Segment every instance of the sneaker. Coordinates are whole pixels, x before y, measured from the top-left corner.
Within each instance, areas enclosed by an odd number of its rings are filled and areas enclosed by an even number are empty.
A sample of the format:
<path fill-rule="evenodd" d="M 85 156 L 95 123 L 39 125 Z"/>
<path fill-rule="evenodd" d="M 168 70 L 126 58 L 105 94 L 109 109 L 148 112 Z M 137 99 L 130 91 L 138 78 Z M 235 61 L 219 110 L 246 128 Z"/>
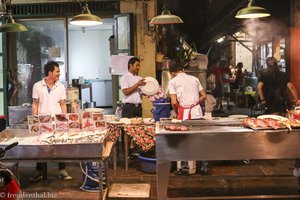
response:
<path fill-rule="evenodd" d="M 247 159 L 242 161 L 245 163 L 243 164 L 249 164 L 253 163 L 253 160 Z"/>
<path fill-rule="evenodd" d="M 201 166 L 199 172 L 201 175 L 206 176 L 210 174 L 210 168 L 207 166 Z"/>
<path fill-rule="evenodd" d="M 42 179 L 43 179 L 42 171 L 38 170 L 37 170 L 31 178 L 30 176 L 30 180 L 29 178 L 30 182 L 36 182 Z"/>
<path fill-rule="evenodd" d="M 294 168 L 293 170 L 293 174 L 294 176 L 299 178 L 300 176 L 300 168 Z"/>
<path fill-rule="evenodd" d="M 59 179 L 68 180 L 72 180 L 72 177 L 68 174 L 66 170 L 60 170 L 58 175 Z"/>
<path fill-rule="evenodd" d="M 180 169 L 181 170 L 177 170 L 176 173 L 177 175 L 182 176 L 188 176 L 189 175 L 188 171 L 184 171 Z"/>

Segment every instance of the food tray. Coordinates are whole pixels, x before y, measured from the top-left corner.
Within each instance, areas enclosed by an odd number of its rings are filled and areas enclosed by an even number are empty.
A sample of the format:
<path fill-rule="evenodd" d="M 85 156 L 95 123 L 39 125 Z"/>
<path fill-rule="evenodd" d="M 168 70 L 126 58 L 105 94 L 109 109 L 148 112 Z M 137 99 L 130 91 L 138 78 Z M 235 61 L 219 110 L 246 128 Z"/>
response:
<path fill-rule="evenodd" d="M 259 127 L 255 128 L 250 126 L 244 125 L 242 125 L 246 128 L 248 128 L 254 130 L 276 130 L 289 129 L 287 127 L 283 126 L 279 128 L 275 129 L 271 127 L 263 128 L 265 127 Z"/>

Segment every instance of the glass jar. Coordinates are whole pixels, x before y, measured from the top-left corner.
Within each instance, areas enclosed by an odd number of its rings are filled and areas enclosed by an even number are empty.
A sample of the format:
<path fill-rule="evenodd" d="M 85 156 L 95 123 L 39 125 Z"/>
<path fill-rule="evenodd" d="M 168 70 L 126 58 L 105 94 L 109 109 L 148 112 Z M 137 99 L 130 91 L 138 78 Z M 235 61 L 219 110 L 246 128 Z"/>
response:
<path fill-rule="evenodd" d="M 67 88 L 66 91 L 67 100 L 72 101 L 70 102 L 77 101 L 79 100 L 79 90 L 78 88 L 74 86 L 71 86 Z"/>

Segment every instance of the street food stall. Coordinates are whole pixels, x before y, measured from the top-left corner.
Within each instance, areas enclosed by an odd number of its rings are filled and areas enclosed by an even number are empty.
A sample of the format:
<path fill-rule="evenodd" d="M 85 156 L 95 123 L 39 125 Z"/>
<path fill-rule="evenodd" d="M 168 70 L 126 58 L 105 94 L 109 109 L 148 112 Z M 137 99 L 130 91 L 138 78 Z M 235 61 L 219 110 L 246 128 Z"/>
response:
<path fill-rule="evenodd" d="M 167 193 L 171 161 L 190 160 L 204 160 L 208 161 L 221 160 L 234 160 L 257 159 L 291 159 L 300 157 L 300 149 L 299 142 L 300 138 L 299 121 L 289 120 L 278 124 L 266 123 L 262 124 L 261 120 L 268 121 L 269 118 L 264 119 L 248 118 L 241 122 L 238 118 L 234 120 L 230 119 L 221 120 L 193 120 L 176 123 L 169 121 L 162 121 L 156 129 L 157 189 L 157 199 L 167 199 Z M 240 195 L 234 198 L 242 198 Z M 287 195 L 284 199 L 292 196 Z M 261 198 L 268 198 L 267 196 Z"/>
<path fill-rule="evenodd" d="M 14 142 L 19 142 L 18 146 L 6 153 L 6 154 L 2 161 L 15 162 L 47 162 L 68 161 L 72 162 L 76 161 L 95 161 L 99 162 L 99 168 L 102 169 L 103 164 L 107 165 L 107 157 L 108 157 L 113 143 L 105 140 L 106 132 L 104 119 L 102 113 L 83 112 L 82 114 L 74 113 L 65 113 L 53 116 L 49 115 L 34 115 L 28 116 L 28 129 L 6 129 L 0 133 L 0 147 L 4 147 Z M 99 199 L 106 199 L 107 188 L 103 189 L 103 175 L 101 170 L 99 170 Z M 44 178 L 47 176 L 44 170 Z M 108 186 L 107 179 L 106 177 L 106 186 Z M 105 175 L 107 178 L 107 169 Z"/>

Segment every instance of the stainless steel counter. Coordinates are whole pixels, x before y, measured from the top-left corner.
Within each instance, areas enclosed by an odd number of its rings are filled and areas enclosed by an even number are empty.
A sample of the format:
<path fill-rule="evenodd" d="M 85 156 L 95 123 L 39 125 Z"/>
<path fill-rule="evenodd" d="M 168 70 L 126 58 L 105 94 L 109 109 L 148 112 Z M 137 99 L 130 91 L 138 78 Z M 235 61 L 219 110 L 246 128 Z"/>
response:
<path fill-rule="evenodd" d="M 25 144 L 27 145 L 21 144 L 8 151 L 2 161 L 15 161 L 19 162 L 30 161 L 44 162 L 61 161 L 89 161 L 93 160 L 99 162 L 99 168 L 102 169 L 103 162 L 104 158 L 108 156 L 112 145 L 104 143 L 91 143 L 87 144 L 59 144 L 55 145 L 41 144 Z M 27 137 L 32 136 L 27 129 L 6 129 L 0 133 L 0 143 L 0 147 L 4 147 L 8 145 L 2 145 L 1 141 L 6 138 L 21 137 Z M 105 195 L 103 195 L 102 178 L 102 170 L 99 170 L 99 199 L 105 198 Z"/>
<path fill-rule="evenodd" d="M 289 133 L 287 129 L 275 130 L 264 130 L 256 131 L 238 126 L 221 126 L 218 122 L 215 126 L 211 123 L 199 122 L 192 122 L 195 124 L 184 124 L 186 125 L 190 125 L 190 130 L 183 132 L 172 132 L 164 130 L 162 125 L 157 129 L 156 138 L 157 174 L 157 193 L 158 199 L 166 199 L 170 165 L 171 161 L 188 160 L 233 160 L 256 159 L 283 159 L 300 158 L 300 147 L 299 143 L 300 139 L 300 130 L 295 129 Z"/>

